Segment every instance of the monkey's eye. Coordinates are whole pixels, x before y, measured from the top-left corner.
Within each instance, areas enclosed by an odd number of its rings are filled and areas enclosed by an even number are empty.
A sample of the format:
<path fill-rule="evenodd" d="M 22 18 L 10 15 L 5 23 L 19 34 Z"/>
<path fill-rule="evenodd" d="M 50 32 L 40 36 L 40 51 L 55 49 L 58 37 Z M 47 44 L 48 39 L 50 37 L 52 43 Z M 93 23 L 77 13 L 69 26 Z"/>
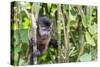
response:
<path fill-rule="evenodd" d="M 44 29 L 43 30 L 47 28 L 45 27 L 40 27 L 40 29 Z"/>
<path fill-rule="evenodd" d="M 42 31 L 47 31 L 47 29 L 45 28 L 41 28 Z"/>
<path fill-rule="evenodd" d="M 48 31 L 52 30 L 50 29 L 49 27 Z"/>
<path fill-rule="evenodd" d="M 46 31 L 48 30 L 45 28 L 40 28 L 41 30 Z"/>

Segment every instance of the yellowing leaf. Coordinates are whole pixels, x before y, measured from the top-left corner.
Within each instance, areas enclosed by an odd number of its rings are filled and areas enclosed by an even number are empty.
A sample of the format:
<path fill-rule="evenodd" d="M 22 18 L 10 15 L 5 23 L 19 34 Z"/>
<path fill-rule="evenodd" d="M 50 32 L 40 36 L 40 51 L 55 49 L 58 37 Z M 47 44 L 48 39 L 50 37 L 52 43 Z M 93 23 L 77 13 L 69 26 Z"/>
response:
<path fill-rule="evenodd" d="M 13 29 L 16 30 L 18 28 L 15 22 L 13 25 Z"/>
<path fill-rule="evenodd" d="M 25 29 L 27 29 L 30 23 L 30 20 L 28 18 L 24 18 L 23 27 Z"/>

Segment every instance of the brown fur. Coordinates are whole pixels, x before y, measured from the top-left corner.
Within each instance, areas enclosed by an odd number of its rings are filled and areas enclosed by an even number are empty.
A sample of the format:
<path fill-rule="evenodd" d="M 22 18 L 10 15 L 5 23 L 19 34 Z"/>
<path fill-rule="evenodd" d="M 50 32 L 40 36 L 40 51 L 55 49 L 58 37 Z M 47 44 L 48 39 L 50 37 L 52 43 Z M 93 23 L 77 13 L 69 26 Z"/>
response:
<path fill-rule="evenodd" d="M 43 51 L 47 50 L 48 49 L 48 45 L 51 38 L 50 34 L 49 37 L 46 39 L 42 39 L 42 38 L 39 34 L 39 32 L 37 32 L 37 46 L 38 44 L 37 48 L 39 49 L 43 49 Z"/>

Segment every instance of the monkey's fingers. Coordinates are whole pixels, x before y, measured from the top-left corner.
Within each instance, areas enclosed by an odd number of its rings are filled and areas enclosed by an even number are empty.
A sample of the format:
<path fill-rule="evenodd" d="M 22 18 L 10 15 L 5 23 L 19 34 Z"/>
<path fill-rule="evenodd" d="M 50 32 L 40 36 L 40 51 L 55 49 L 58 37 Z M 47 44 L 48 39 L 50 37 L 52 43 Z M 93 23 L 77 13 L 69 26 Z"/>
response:
<path fill-rule="evenodd" d="M 37 51 L 33 53 L 33 57 L 41 56 L 40 55 L 40 51 L 38 49 Z"/>

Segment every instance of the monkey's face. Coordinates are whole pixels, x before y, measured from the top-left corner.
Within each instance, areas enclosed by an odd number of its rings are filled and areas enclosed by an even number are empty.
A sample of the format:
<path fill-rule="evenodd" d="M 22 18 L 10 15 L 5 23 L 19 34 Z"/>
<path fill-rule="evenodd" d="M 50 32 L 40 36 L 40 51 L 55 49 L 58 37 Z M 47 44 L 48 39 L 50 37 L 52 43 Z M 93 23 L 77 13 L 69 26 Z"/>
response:
<path fill-rule="evenodd" d="M 37 24 L 38 28 L 37 30 L 40 37 L 44 40 L 48 39 L 50 36 L 50 30 L 51 22 L 49 18 L 47 17 L 41 17 L 37 20 Z"/>
<path fill-rule="evenodd" d="M 42 39 L 46 39 L 49 38 L 50 34 L 50 27 L 43 26 L 39 26 L 39 33 Z"/>

